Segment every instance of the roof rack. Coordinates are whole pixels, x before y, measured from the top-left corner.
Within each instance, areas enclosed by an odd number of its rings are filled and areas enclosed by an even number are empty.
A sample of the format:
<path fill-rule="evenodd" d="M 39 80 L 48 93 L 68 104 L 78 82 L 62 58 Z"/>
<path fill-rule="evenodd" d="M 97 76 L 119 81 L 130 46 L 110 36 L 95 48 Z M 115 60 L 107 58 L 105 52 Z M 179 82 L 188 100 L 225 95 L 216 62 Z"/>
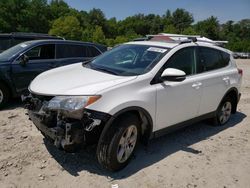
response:
<path fill-rule="evenodd" d="M 134 41 L 145 41 L 145 40 L 149 41 L 153 41 L 170 42 L 176 42 L 180 44 L 195 42 L 200 42 L 209 43 L 218 46 L 223 46 L 229 42 L 227 41 L 215 41 L 205 37 L 198 35 L 186 35 L 176 34 L 164 33 L 160 33 L 156 35 L 146 35 L 146 37 L 142 38 L 135 39 Z"/>

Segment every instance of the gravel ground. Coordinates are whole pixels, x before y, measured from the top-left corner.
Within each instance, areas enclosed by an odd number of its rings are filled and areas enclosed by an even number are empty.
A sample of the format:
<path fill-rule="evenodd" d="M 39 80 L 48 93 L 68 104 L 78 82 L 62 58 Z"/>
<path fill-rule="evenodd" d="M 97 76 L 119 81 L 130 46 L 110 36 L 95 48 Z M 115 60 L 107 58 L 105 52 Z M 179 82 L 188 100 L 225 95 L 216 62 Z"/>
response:
<path fill-rule="evenodd" d="M 176 132 L 151 141 L 148 147 L 139 146 L 134 158 L 128 166 L 123 170 L 117 173 L 111 173 L 104 170 L 99 166 L 95 158 L 95 147 L 88 148 L 76 154 L 68 154 L 56 149 L 50 144 L 45 141 L 40 133 L 28 119 L 26 112 L 19 101 L 14 101 L 7 109 L 0 111 L 0 187 L 72 187 L 136 187 L 185 187 L 189 188 L 196 187 L 222 188 L 231 187 L 240 187 L 245 188 L 250 187 L 250 79 L 250 60 L 237 60 L 238 66 L 244 70 L 244 74 L 242 90 L 242 97 L 238 107 L 238 111 L 227 125 L 222 127 L 213 127 L 205 122 L 198 123 Z"/>

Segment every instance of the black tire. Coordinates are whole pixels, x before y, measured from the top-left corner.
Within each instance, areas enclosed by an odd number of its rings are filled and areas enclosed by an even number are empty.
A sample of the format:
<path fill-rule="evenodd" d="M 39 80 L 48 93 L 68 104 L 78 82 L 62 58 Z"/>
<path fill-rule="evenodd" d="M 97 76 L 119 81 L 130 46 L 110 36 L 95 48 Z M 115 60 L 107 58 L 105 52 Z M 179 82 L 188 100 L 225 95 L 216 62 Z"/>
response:
<path fill-rule="evenodd" d="M 132 157 L 136 147 L 137 146 L 140 135 L 140 125 L 139 127 L 140 122 L 137 116 L 133 114 L 125 114 L 127 115 L 123 116 L 114 122 L 111 126 L 107 131 L 107 132 L 102 140 L 98 145 L 97 150 L 97 158 L 100 164 L 107 169 L 111 171 L 117 171 L 123 169 L 129 162 L 131 158 Z M 127 158 L 125 152 L 122 156 L 125 154 L 124 158 L 121 157 L 120 161 L 119 162 L 118 151 L 122 151 L 120 143 L 125 137 L 126 131 L 130 129 L 134 131 L 131 135 L 131 137 L 135 135 L 135 132 L 137 132 L 136 140 L 135 141 L 135 145 L 131 144 L 131 149 L 133 145 L 133 147 L 132 152 L 128 156 Z M 128 145 L 130 144 L 125 144 L 128 150 L 129 146 Z M 127 151 L 125 148 L 124 151 L 126 150 Z"/>
<path fill-rule="evenodd" d="M 233 104 L 233 100 L 229 97 L 225 97 L 222 101 L 218 108 L 216 112 L 216 117 L 214 119 L 214 123 L 212 123 L 216 126 L 220 126 L 224 125 L 229 121 L 232 114 Z"/>
<path fill-rule="evenodd" d="M 5 85 L 0 83 L 0 109 L 5 106 L 8 101 L 9 101 L 10 93 L 8 89 Z"/>

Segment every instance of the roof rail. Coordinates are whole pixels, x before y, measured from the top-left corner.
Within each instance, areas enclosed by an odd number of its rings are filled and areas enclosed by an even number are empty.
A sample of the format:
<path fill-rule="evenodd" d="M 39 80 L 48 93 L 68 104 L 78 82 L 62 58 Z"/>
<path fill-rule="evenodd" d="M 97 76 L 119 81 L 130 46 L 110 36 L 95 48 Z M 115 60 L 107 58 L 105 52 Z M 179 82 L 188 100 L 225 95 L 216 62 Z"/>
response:
<path fill-rule="evenodd" d="M 142 38 L 140 39 L 149 40 L 165 42 L 177 42 L 180 44 L 195 42 L 200 42 L 209 43 L 218 46 L 223 46 L 229 42 L 227 41 L 215 41 L 205 37 L 198 35 L 188 35 L 176 34 L 164 33 L 160 33 L 156 35 L 146 35 L 146 38 Z"/>

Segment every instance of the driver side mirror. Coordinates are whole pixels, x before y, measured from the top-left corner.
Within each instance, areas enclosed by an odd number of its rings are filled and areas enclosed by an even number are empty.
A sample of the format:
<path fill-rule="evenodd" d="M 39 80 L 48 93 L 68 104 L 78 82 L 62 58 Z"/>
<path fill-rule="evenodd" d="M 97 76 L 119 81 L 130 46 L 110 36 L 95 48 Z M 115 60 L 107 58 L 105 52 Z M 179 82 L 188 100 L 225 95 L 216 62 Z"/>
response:
<path fill-rule="evenodd" d="M 186 79 L 186 73 L 184 71 L 177 69 L 172 68 L 168 68 L 164 70 L 161 76 L 161 80 L 164 81 L 169 81 L 180 82 Z"/>
<path fill-rule="evenodd" d="M 22 56 L 18 59 L 20 60 L 19 63 L 20 65 L 24 66 L 28 63 L 29 59 L 30 58 L 26 55 L 25 54 L 21 55 Z"/>

